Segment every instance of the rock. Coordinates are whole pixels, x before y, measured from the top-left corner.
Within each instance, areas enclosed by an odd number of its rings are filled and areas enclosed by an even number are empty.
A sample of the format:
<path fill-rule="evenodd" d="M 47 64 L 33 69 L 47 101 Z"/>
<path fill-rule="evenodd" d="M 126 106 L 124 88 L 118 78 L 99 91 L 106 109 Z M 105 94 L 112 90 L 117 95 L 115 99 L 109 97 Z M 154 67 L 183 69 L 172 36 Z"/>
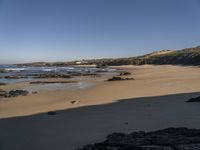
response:
<path fill-rule="evenodd" d="M 1 69 L 0 68 L 0 73 L 6 73 L 11 72 L 11 70 Z"/>
<path fill-rule="evenodd" d="M 106 81 L 119 81 L 130 80 L 134 80 L 134 78 L 123 78 L 114 76 L 114 77 L 111 78 Z"/>
<path fill-rule="evenodd" d="M 126 71 L 122 71 L 124 72 L 120 72 L 120 76 L 129 75 L 131 75 L 131 73 Z"/>
<path fill-rule="evenodd" d="M 3 78 L 10 79 L 16 79 L 27 78 L 31 77 L 29 78 L 43 78 L 41 79 L 46 78 L 68 78 L 72 77 L 68 74 L 53 73 L 44 73 L 40 74 L 33 74 L 19 75 L 12 75 L 6 76 Z"/>
<path fill-rule="evenodd" d="M 103 63 L 98 63 L 96 64 L 96 68 L 107 68 L 108 66 L 108 65 L 102 62 Z"/>
<path fill-rule="evenodd" d="M 187 144 L 179 145 L 175 146 L 176 150 L 200 150 L 200 143 L 196 144 Z"/>
<path fill-rule="evenodd" d="M 144 146 L 140 147 L 143 149 L 141 150 L 173 150 L 173 148 L 169 147 L 162 146 L 152 145 L 146 145 L 148 146 Z"/>
<path fill-rule="evenodd" d="M 33 91 L 32 94 L 38 94 L 38 92 L 37 91 Z"/>
<path fill-rule="evenodd" d="M 142 147 L 136 146 L 124 146 L 117 148 L 117 150 L 143 150 Z"/>
<path fill-rule="evenodd" d="M 8 92 L 3 90 L 0 90 L 0 97 L 14 97 L 22 95 L 22 96 L 26 96 L 29 92 L 24 90 L 12 90 Z"/>
<path fill-rule="evenodd" d="M 28 78 L 28 76 L 20 76 L 17 75 L 13 76 L 6 76 L 3 78 L 8 79 L 15 79 Z"/>
<path fill-rule="evenodd" d="M 32 81 L 34 82 L 30 82 L 30 84 L 53 84 L 57 83 L 61 84 L 72 83 L 76 83 L 79 81 Z"/>
<path fill-rule="evenodd" d="M 56 115 L 58 113 L 55 111 L 50 111 L 46 113 L 49 115 Z"/>
<path fill-rule="evenodd" d="M 0 83 L 0 87 L 2 85 L 6 85 L 6 83 Z"/>
<path fill-rule="evenodd" d="M 9 96 L 8 92 L 0 89 L 0 97 L 8 97 Z"/>
<path fill-rule="evenodd" d="M 199 97 L 193 98 L 192 98 L 185 102 L 200 102 L 200 95 Z"/>
<path fill-rule="evenodd" d="M 90 76 L 94 77 L 98 76 L 99 78 L 100 75 L 96 73 L 86 72 L 87 73 L 75 72 L 70 72 L 72 73 L 68 73 L 72 76 Z"/>
<path fill-rule="evenodd" d="M 70 101 L 71 104 L 77 104 L 81 101 L 72 100 L 74 101 Z"/>
<path fill-rule="evenodd" d="M 145 132 L 141 131 L 137 132 L 133 132 L 129 134 L 119 133 L 114 133 L 110 135 L 108 135 L 105 141 L 100 143 L 97 143 L 92 145 L 88 145 L 78 150 L 192 150 L 196 150 L 200 148 L 200 129 L 177 128 L 176 128 L 169 128 L 165 129 L 151 132 Z"/>
<path fill-rule="evenodd" d="M 24 90 L 11 90 L 13 91 L 9 91 L 9 97 L 13 97 L 20 96 L 20 95 L 24 96 L 28 95 L 29 92 Z"/>
<path fill-rule="evenodd" d="M 34 75 L 33 78 L 70 78 L 71 76 L 67 74 L 63 74 L 53 73 L 46 73 L 42 74 Z"/>

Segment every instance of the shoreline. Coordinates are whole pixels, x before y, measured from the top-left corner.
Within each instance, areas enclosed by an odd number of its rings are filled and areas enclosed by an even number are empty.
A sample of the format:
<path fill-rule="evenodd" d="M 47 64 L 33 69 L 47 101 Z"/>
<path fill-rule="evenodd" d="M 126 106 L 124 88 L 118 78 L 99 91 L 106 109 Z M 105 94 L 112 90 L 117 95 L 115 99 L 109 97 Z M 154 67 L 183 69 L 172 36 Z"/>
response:
<path fill-rule="evenodd" d="M 140 97 L 159 96 L 171 94 L 185 93 L 192 92 L 200 92 L 200 85 L 199 87 L 200 79 L 199 75 L 200 73 L 200 69 L 195 67 L 175 66 L 167 65 L 163 66 L 147 65 L 141 66 L 126 66 L 114 67 L 112 68 L 127 70 L 133 74 L 128 76 L 137 79 L 132 81 L 125 81 L 105 82 L 106 77 L 102 77 L 94 79 L 95 85 L 84 89 L 58 89 L 53 92 L 51 91 L 38 91 L 38 94 L 31 94 L 27 96 L 23 97 L 22 96 L 14 98 L 4 99 L 0 99 L 0 118 L 14 117 L 19 116 L 24 116 L 47 112 L 49 111 L 69 109 L 78 107 L 112 103 L 121 99 L 136 98 Z M 20 83 L 22 84 L 9 85 L 7 89 L 13 88 L 13 87 L 17 88 L 24 87 L 29 85 L 26 83 Z M 71 104 L 70 101 L 79 101 L 79 104 Z M 92 78 L 88 78 L 88 82 L 89 80 Z"/>

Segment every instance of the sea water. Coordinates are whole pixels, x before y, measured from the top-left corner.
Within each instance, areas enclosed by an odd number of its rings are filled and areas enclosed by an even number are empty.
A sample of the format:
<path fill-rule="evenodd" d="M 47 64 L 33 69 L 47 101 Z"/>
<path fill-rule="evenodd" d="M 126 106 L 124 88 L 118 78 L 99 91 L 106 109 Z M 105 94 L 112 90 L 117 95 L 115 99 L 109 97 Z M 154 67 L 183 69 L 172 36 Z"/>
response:
<path fill-rule="evenodd" d="M 80 73 L 95 73 L 104 72 L 106 73 L 114 71 L 112 70 L 114 69 L 105 68 L 85 67 L 72 66 L 60 67 L 53 67 L 55 66 L 49 67 L 39 67 L 27 66 L 7 65 L 0 65 L 0 69 L 5 69 L 9 72 L 4 73 L 0 73 L 0 83 L 13 84 L 11 83 L 27 82 L 39 80 L 28 75 L 34 75 L 46 73 L 57 73 L 61 74 Z M 39 89 L 39 90 L 42 89 L 66 89 L 66 88 L 75 89 L 79 88 L 80 89 L 89 87 L 93 85 L 92 83 L 79 81 L 78 83 L 71 83 L 61 84 L 57 83 L 51 84 L 31 85 L 30 84 L 29 90 L 33 91 Z M 11 79 L 6 79 L 5 77 L 7 76 L 27 76 L 27 78 Z"/>

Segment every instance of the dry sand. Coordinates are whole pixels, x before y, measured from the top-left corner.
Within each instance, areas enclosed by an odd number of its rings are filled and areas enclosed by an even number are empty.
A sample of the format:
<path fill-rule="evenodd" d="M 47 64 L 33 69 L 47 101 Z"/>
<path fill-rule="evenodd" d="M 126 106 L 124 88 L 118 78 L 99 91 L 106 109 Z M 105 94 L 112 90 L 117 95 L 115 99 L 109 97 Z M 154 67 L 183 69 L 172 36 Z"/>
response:
<path fill-rule="evenodd" d="M 154 130 L 172 126 L 176 127 L 180 126 L 200 128 L 200 117 L 199 104 L 194 103 L 190 104 L 184 102 L 188 99 L 200 95 L 200 68 L 194 67 L 170 66 L 171 65 L 159 66 L 143 65 L 145 66 L 124 66 L 120 67 L 133 73 L 134 81 L 126 81 L 104 82 L 105 79 L 101 78 L 96 81 L 96 86 L 84 89 L 74 90 L 42 91 L 38 94 L 22 97 L 12 98 L 8 100 L 4 99 L 0 101 L 0 118 L 19 116 L 25 117 L 19 117 L 0 120 L 0 150 L 27 150 L 41 150 L 45 149 L 54 150 L 70 150 L 92 142 L 103 140 L 107 134 L 118 131 L 127 132 L 138 130 Z M 69 109 L 60 111 L 54 116 L 50 116 L 45 113 L 31 116 L 23 116 L 59 109 Z M 73 105 L 69 102 L 73 100 L 81 101 L 77 104 Z M 26 85 L 20 84 L 18 87 Z"/>

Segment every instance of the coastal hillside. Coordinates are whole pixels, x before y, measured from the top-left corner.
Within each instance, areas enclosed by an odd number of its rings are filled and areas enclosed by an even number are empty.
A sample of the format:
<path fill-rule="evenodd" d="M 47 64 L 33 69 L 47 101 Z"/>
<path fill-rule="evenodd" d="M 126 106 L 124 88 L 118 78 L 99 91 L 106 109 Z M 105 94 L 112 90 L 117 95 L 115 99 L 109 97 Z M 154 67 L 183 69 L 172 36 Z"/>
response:
<path fill-rule="evenodd" d="M 156 51 L 145 55 L 133 57 L 123 58 L 114 58 L 98 59 L 82 60 L 67 62 L 41 62 L 31 63 L 25 64 L 21 64 L 19 65 L 30 66 L 58 66 L 77 65 L 89 65 L 94 64 L 100 67 L 105 66 L 110 66 L 129 65 L 138 65 L 151 64 L 162 65 L 166 64 L 179 65 L 200 65 L 200 45 L 196 47 L 191 48 L 187 48 L 180 50 L 166 50 Z"/>
<path fill-rule="evenodd" d="M 161 65 L 165 64 L 184 65 L 200 65 L 200 46 L 192 48 L 188 48 L 181 50 L 174 51 L 172 50 L 166 50 L 158 51 L 148 54 L 141 56 L 125 58 L 111 59 L 106 59 L 96 60 L 92 63 L 110 65 L 134 65 L 153 64 Z"/>

